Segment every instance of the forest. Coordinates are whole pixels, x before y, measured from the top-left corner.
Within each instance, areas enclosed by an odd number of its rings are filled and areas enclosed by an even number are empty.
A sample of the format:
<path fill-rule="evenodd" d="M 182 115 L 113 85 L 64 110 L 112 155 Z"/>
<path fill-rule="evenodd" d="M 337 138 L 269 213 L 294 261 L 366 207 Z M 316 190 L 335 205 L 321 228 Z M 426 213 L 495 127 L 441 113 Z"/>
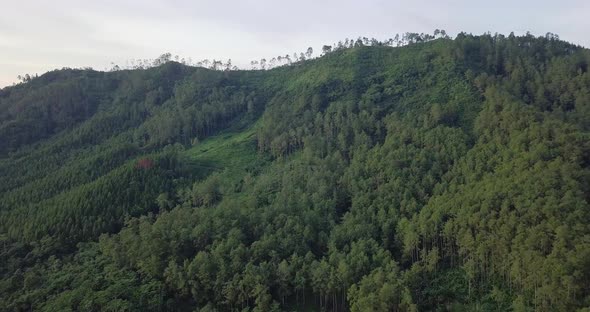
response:
<path fill-rule="evenodd" d="M 67 68 L 32 77 L 26 74 L 21 83 L 0 90 L 0 311 L 581 311 L 590 312 L 590 50 L 561 40 L 550 32 L 545 36 L 459 33 L 454 39 L 438 30 L 433 34 L 408 34 L 383 41 L 361 38 L 324 46 L 321 56 L 313 57 L 313 49 L 291 56 L 253 61 L 249 70 L 216 60 L 194 64 L 165 54 L 157 59 L 107 71 Z"/>

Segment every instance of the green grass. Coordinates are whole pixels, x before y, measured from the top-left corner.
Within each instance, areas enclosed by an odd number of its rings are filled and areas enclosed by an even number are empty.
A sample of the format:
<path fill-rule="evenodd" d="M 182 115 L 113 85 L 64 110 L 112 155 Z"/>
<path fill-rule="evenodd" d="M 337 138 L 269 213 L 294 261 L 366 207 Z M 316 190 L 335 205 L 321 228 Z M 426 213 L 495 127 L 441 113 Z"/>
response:
<path fill-rule="evenodd" d="M 186 151 L 189 158 L 193 161 L 197 169 L 212 172 L 217 172 L 231 178 L 241 174 L 250 167 L 258 164 L 260 160 L 258 157 L 255 136 L 255 123 L 244 128 L 241 124 L 237 127 L 231 128 L 207 139 Z"/>
<path fill-rule="evenodd" d="M 224 198 L 232 198 L 237 199 L 244 195 L 241 191 L 244 184 L 244 179 L 247 175 L 251 177 L 257 175 L 262 169 L 271 163 L 263 157 L 257 152 L 256 135 L 256 123 L 245 124 L 237 122 L 234 126 L 222 132 L 203 141 L 186 151 L 187 155 L 191 162 L 191 167 L 203 179 L 196 183 L 209 183 L 211 179 L 221 182 L 220 189 L 223 194 Z"/>

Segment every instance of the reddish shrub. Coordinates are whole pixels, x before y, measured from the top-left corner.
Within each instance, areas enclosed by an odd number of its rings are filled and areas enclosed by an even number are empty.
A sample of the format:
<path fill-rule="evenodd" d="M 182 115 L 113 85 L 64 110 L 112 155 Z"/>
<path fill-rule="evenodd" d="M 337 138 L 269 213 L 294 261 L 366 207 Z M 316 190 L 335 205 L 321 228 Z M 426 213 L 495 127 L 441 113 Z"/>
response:
<path fill-rule="evenodd" d="M 148 169 L 152 168 L 155 164 L 153 160 L 148 158 L 144 158 L 137 161 L 136 168 L 141 169 Z"/>

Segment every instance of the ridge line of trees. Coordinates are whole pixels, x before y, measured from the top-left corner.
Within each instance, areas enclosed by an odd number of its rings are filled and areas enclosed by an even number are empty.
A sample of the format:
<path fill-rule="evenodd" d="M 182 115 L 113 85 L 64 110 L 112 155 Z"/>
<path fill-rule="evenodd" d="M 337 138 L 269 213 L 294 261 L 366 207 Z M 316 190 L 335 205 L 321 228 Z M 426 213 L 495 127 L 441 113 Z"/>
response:
<path fill-rule="evenodd" d="M 154 59 L 133 59 L 127 60 L 125 65 L 119 65 L 113 62 L 110 63 L 110 68 L 104 68 L 104 72 L 110 72 L 124 70 L 142 70 L 160 66 L 173 61 L 188 66 L 205 68 L 220 71 L 255 70 L 268 70 L 280 67 L 295 65 L 307 60 L 314 59 L 318 57 L 324 56 L 330 53 L 352 48 L 367 46 L 381 46 L 400 47 L 408 45 L 427 42 L 438 39 L 452 39 L 444 29 L 435 29 L 432 34 L 408 32 L 400 34 L 396 34 L 394 37 L 383 40 L 361 36 L 356 39 L 348 38 L 329 45 L 323 45 L 320 54 L 315 56 L 313 47 L 308 47 L 305 52 L 295 52 L 292 54 L 281 55 L 270 58 L 264 58 L 249 61 L 250 68 L 243 68 L 239 67 L 233 63 L 231 58 L 226 60 L 218 59 L 203 59 L 199 61 L 195 61 L 190 57 L 183 57 L 166 52 Z M 14 84 L 27 83 L 38 77 L 38 74 L 26 74 L 16 76 L 19 82 Z M 559 40 L 559 35 L 547 31 L 544 38 L 551 40 Z M 526 32 L 527 37 L 534 37 L 530 32 Z M 466 33 L 460 32 L 457 37 L 466 35 Z M 94 69 L 90 67 L 84 67 L 81 69 L 90 70 Z M 493 37 L 503 36 L 496 33 Z M 74 68 L 65 67 L 61 69 L 72 69 Z M 483 35 L 492 35 L 488 32 Z M 508 36 L 514 36 L 513 32 Z"/>

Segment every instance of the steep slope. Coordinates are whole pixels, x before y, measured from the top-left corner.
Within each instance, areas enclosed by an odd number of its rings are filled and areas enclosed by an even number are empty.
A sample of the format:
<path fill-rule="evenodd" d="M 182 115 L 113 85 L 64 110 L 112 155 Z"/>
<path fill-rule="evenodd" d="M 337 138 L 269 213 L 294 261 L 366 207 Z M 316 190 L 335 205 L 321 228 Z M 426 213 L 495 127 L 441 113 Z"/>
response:
<path fill-rule="evenodd" d="M 10 310 L 290 310 L 410 311 L 414 310 L 569 311 L 590 306 L 590 136 L 590 51 L 550 38 L 460 35 L 454 40 L 441 39 L 403 47 L 363 46 L 338 50 L 319 58 L 267 71 L 214 71 L 171 63 L 150 69 L 107 73 L 73 70 L 56 71 L 0 92 L 0 236 L 3 242 L 0 289 L 0 307 Z"/>

